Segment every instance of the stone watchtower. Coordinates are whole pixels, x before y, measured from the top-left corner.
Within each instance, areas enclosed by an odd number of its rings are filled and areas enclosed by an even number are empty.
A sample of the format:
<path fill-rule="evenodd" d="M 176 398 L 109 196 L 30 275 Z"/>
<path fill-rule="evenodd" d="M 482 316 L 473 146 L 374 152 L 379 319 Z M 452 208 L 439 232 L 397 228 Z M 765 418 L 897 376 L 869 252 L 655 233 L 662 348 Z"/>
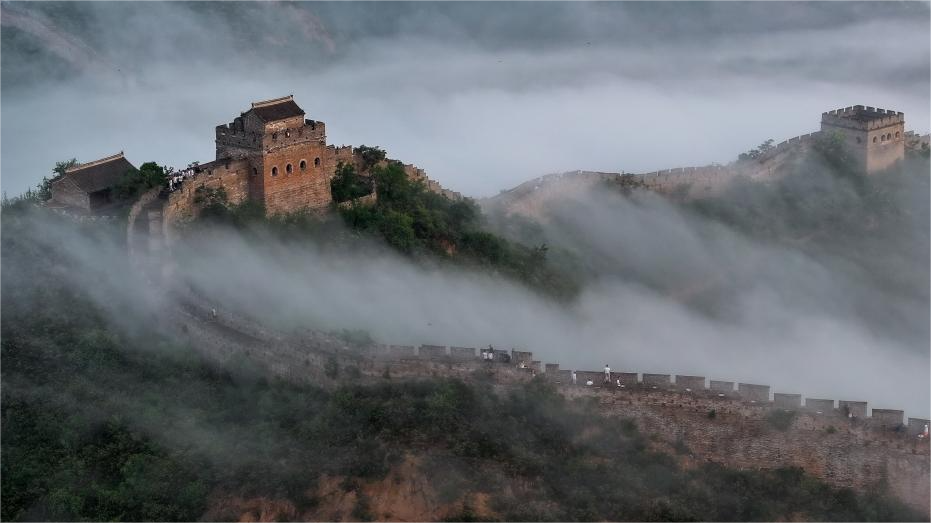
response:
<path fill-rule="evenodd" d="M 263 202 L 270 213 L 282 213 L 307 208 L 320 210 L 331 203 L 330 180 L 335 170 L 334 153 L 327 148 L 324 123 L 306 119 L 304 111 L 295 103 L 292 95 L 284 97 L 252 103 L 251 108 L 228 124 L 220 125 L 216 127 L 216 158 L 248 161 L 250 199 Z"/>
<path fill-rule="evenodd" d="M 857 105 L 822 113 L 821 133 L 830 133 L 842 136 L 845 144 L 863 170 L 869 175 L 890 167 L 904 158 L 905 133 L 904 128 L 904 114 L 901 112 Z"/>

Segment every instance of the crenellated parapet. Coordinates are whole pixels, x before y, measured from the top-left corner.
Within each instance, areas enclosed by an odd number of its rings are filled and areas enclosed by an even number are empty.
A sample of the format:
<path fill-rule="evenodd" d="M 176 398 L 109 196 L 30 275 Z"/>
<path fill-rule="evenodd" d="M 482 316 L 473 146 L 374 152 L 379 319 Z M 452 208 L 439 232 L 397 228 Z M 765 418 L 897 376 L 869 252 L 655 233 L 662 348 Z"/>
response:
<path fill-rule="evenodd" d="M 838 127 L 843 127 L 865 131 L 878 129 L 904 123 L 904 113 L 891 110 L 860 105 L 856 105 L 822 113 L 822 123 Z"/>
<path fill-rule="evenodd" d="M 515 368 L 517 377 L 539 375 L 559 386 L 568 387 L 588 387 L 602 391 L 620 390 L 656 394 L 690 394 L 700 397 L 727 399 L 764 408 L 804 412 L 810 415 L 860 420 L 869 427 L 882 430 L 893 430 L 899 433 L 919 434 L 927 421 L 923 418 L 904 418 L 903 410 L 881 409 L 874 408 L 870 417 L 867 402 L 804 397 L 797 393 L 773 392 L 771 387 L 767 385 L 708 379 L 703 376 L 691 375 L 610 371 L 609 383 L 605 383 L 605 371 L 564 369 L 559 363 L 544 363 L 533 359 L 533 353 L 529 351 L 494 349 L 497 354 L 505 356 L 497 358 L 492 362 L 482 360 L 475 348 L 433 345 L 410 346 L 388 345 L 374 345 L 367 353 L 381 359 L 418 360 L 423 361 L 473 363 L 476 370 L 483 367 L 504 365 Z"/>

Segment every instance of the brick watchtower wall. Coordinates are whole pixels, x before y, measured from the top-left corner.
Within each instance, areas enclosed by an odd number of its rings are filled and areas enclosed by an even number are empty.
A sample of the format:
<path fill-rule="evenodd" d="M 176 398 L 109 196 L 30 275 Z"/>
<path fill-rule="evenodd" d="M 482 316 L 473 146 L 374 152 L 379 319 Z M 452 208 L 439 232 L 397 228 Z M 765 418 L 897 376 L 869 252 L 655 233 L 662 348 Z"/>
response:
<path fill-rule="evenodd" d="M 216 128 L 216 159 L 248 159 L 250 166 L 249 189 L 250 199 L 263 203 L 270 214 L 294 212 L 303 209 L 319 211 L 328 207 L 332 201 L 330 183 L 340 154 L 352 158 L 343 148 L 326 147 L 325 123 L 304 118 L 305 114 L 294 102 L 291 96 L 253 103 L 251 108 L 229 123 Z"/>
<path fill-rule="evenodd" d="M 822 113 L 821 131 L 841 137 L 847 149 L 866 173 L 874 173 L 890 167 L 904 158 L 905 137 L 904 124 L 904 113 L 866 106 L 858 105 Z"/>
<path fill-rule="evenodd" d="M 327 151 L 324 123 L 298 118 L 269 123 L 266 127 L 263 143 L 262 168 L 259 172 L 262 181 L 263 197 L 268 213 L 285 213 L 307 208 L 317 211 L 327 208 L 332 201 L 330 182 L 334 172 L 327 168 Z"/>

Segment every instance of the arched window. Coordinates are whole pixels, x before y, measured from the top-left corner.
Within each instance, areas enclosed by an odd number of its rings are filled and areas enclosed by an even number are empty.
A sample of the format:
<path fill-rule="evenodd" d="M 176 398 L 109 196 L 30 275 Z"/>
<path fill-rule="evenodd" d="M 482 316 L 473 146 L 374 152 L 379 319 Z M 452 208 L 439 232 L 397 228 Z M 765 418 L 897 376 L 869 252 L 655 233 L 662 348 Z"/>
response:
<path fill-rule="evenodd" d="M 278 170 L 276 166 L 273 166 L 271 172 L 272 176 L 277 176 L 278 172 Z"/>
<path fill-rule="evenodd" d="M 873 143 L 877 143 L 878 138 L 875 135 L 872 140 Z"/>
<path fill-rule="evenodd" d="M 307 166 L 306 160 L 302 160 L 304 159 L 300 160 L 299 165 L 301 171 L 305 171 L 306 169 L 306 164 Z"/>
<path fill-rule="evenodd" d="M 272 139 L 275 140 L 277 139 L 277 133 L 273 133 L 272 135 Z"/>
<path fill-rule="evenodd" d="M 895 134 L 895 138 L 898 139 L 900 138 L 900 132 L 897 131 Z"/>
<path fill-rule="evenodd" d="M 320 165 L 320 161 L 321 161 L 319 157 L 316 157 L 314 160 L 314 165 L 315 167 L 319 167 Z"/>
<path fill-rule="evenodd" d="M 254 167 L 253 169 L 253 173 L 252 173 L 254 177 L 258 176 L 258 172 L 257 168 Z"/>
<path fill-rule="evenodd" d="M 887 140 L 891 140 L 892 138 L 892 133 L 888 133 L 890 134 L 887 134 Z"/>
<path fill-rule="evenodd" d="M 292 164 L 288 163 L 286 166 L 286 172 L 287 174 L 291 174 L 293 169 L 292 166 Z"/>

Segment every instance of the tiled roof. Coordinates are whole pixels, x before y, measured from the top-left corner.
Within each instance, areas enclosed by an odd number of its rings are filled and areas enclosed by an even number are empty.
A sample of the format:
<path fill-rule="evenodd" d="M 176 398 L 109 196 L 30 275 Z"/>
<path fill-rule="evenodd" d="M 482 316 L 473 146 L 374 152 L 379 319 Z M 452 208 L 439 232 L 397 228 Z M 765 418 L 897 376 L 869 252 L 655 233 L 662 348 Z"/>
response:
<path fill-rule="evenodd" d="M 302 116 L 306 113 L 293 101 L 293 94 L 285 97 L 253 103 L 250 111 L 257 115 L 261 119 L 266 122 L 270 122 L 298 116 Z"/>
<path fill-rule="evenodd" d="M 126 160 L 122 152 L 115 155 L 67 169 L 63 178 L 70 180 L 83 191 L 89 193 L 94 192 L 114 186 L 126 172 L 135 168 L 132 164 Z"/>

